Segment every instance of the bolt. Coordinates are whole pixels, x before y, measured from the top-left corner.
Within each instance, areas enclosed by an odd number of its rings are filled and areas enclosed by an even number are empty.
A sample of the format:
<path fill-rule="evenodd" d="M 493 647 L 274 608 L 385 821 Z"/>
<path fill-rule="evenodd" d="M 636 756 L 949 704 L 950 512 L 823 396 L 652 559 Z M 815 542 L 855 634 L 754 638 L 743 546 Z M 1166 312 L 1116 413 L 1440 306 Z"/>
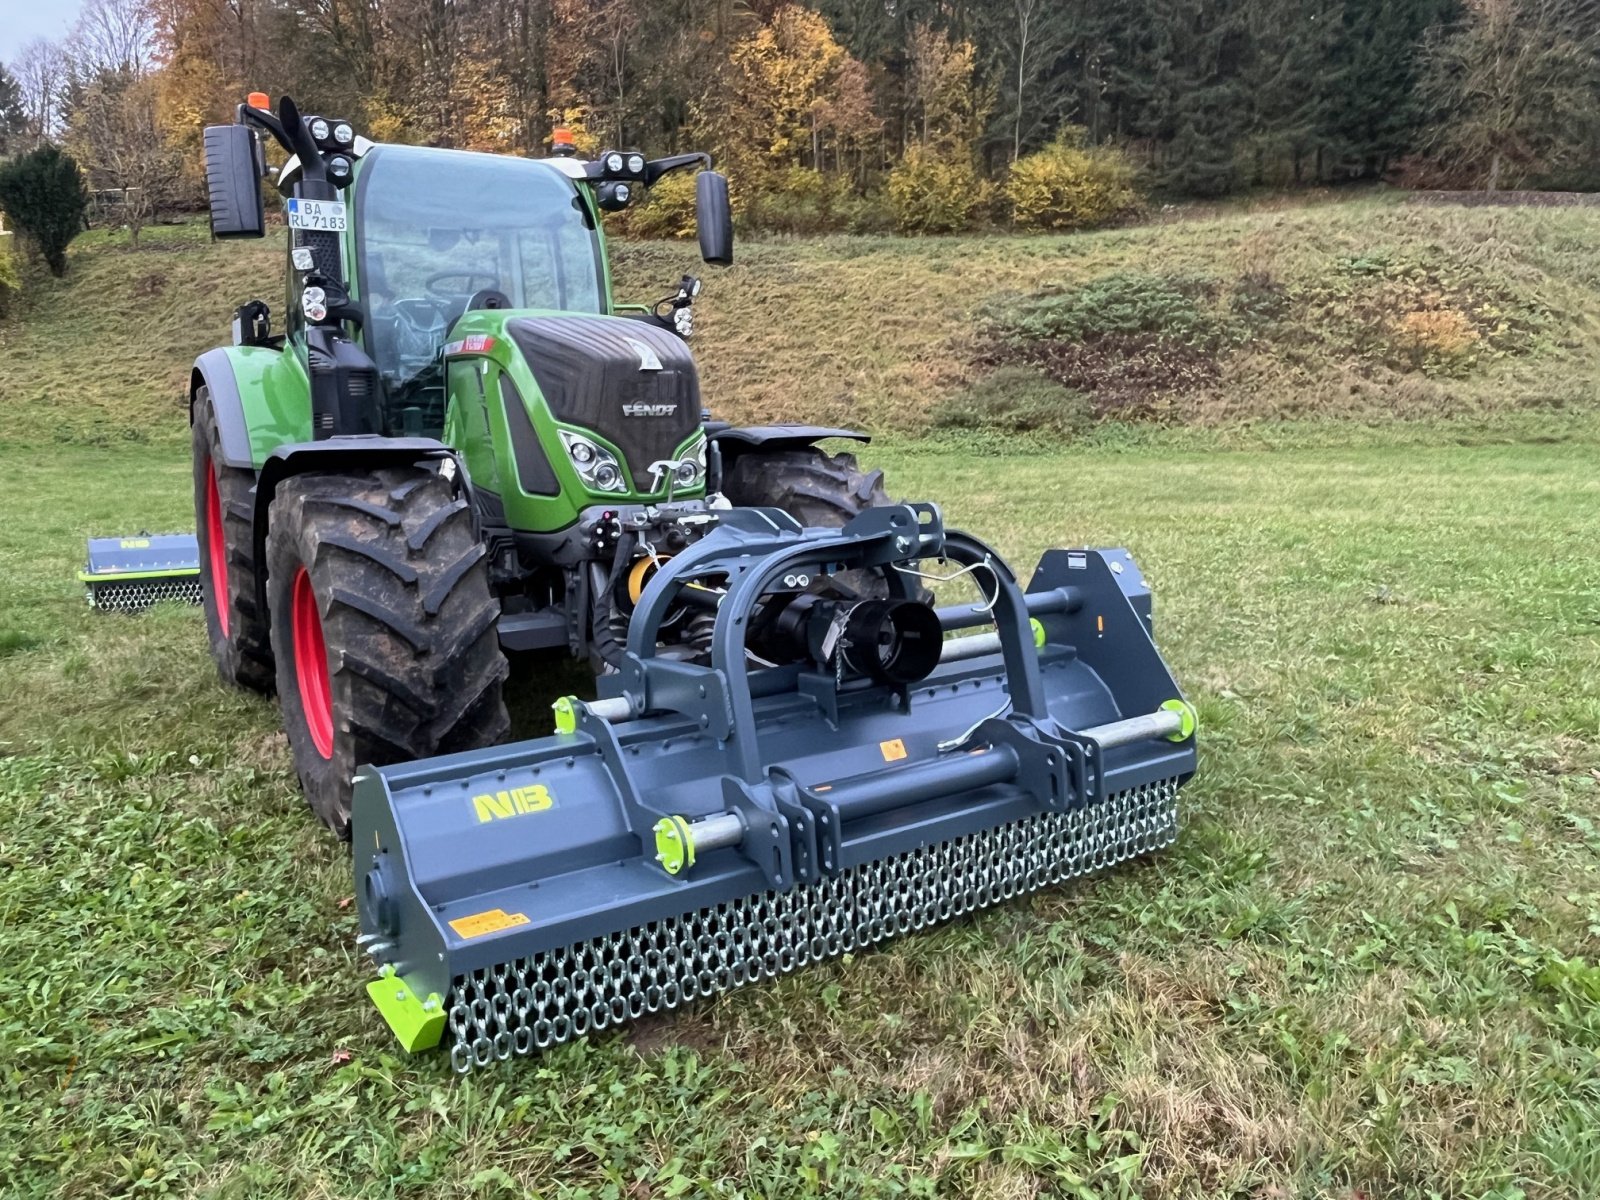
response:
<path fill-rule="evenodd" d="M 909 551 L 913 544 L 912 539 L 907 536 L 901 536 L 896 539 L 895 545 L 898 552 L 904 553 Z"/>

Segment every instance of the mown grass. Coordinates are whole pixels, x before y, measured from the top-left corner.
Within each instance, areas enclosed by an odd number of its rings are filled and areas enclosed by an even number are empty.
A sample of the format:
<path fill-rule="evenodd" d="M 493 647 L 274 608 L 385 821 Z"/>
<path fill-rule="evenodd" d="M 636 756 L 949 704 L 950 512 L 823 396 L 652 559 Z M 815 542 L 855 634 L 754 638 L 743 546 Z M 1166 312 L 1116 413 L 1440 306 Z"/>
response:
<path fill-rule="evenodd" d="M 1188 377 L 1165 379 L 1162 372 L 1192 338 L 1175 326 L 1136 402 L 1101 403 L 1144 420 L 1226 427 L 1289 420 L 1499 420 L 1504 412 L 1591 409 L 1600 384 L 1600 210 L 1406 205 L 1378 195 L 1343 204 L 1206 210 L 1128 229 L 1048 237 L 847 237 L 742 243 L 731 269 L 704 268 L 689 243 L 614 243 L 619 297 L 643 300 L 662 295 L 686 269 L 705 276 L 695 346 L 709 405 L 731 420 L 805 419 L 914 433 L 975 402 L 980 419 L 994 390 L 983 325 L 999 307 L 1112 279 L 1180 275 L 1248 308 L 1224 357 L 1206 353 Z M 23 321 L 0 327 L 0 444 L 178 442 L 184 438 L 183 390 L 189 361 L 225 337 L 232 309 L 254 295 L 281 310 L 282 231 L 260 242 L 208 243 L 203 223 L 149 230 L 135 253 L 120 234 L 90 233 L 73 243 L 69 280 L 29 279 Z M 1074 368 L 1113 382 L 1128 369 L 1115 358 Z M 1083 432 L 1070 420 L 1056 423 L 1054 435 Z M 1513 321 L 1512 337 L 1495 332 L 1502 315 Z"/>
<path fill-rule="evenodd" d="M 1162 857 L 643 1025 L 456 1082 L 441 1057 L 400 1057 L 362 992 L 346 852 L 317 831 L 297 795 L 273 706 L 216 684 L 195 611 L 168 607 L 137 618 L 90 615 L 71 577 L 86 534 L 186 525 L 186 466 L 178 448 L 93 448 L 8 456 L 0 486 L 0 1093 L 0 1192 L 30 1195 L 363 1196 L 971 1195 L 978 1196 L 1586 1196 L 1600 1182 L 1600 576 L 1600 480 L 1593 468 L 1600 427 L 1589 419 L 1550 443 L 1314 446 L 1235 450 L 1203 432 L 1010 458 L 894 444 L 873 451 L 900 494 L 941 498 L 952 521 L 990 536 L 1023 569 L 1049 544 L 1127 544 L 1156 587 L 1159 641 L 1203 712 L 1202 771 L 1185 794 L 1181 841 Z M 531 733 L 543 687 L 525 673 L 520 708 Z"/>

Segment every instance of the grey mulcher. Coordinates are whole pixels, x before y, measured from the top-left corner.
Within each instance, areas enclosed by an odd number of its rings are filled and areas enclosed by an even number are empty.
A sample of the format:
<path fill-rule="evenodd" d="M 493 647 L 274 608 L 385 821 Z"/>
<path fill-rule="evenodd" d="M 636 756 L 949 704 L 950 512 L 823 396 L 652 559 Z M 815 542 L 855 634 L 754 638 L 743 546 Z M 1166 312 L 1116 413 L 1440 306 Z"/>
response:
<path fill-rule="evenodd" d="M 602 700 L 558 702 L 556 734 L 543 739 L 362 772 L 355 784 L 353 842 L 362 943 L 381 970 L 368 992 L 410 1050 L 446 1042 L 454 1067 L 463 1072 L 914 931 L 1169 845 L 1177 832 L 1177 791 L 1196 769 L 1195 718 L 1152 642 L 1150 594 L 1124 551 L 1049 551 L 1024 592 L 996 554 L 974 538 L 944 528 L 936 508 L 918 505 L 872 508 L 841 529 L 806 529 L 778 510 L 740 510 L 654 575 L 630 627 L 625 668 L 601 680 Z M 717 587 L 710 661 L 680 662 L 656 654 L 655 624 L 712 580 Z M 971 568 L 990 604 L 936 610 L 914 597 L 904 568 L 939 559 Z M 815 576 L 847 571 L 881 578 L 883 598 L 827 605 L 801 601 Z M 809 661 L 756 669 L 748 645 L 770 638 L 806 646 Z"/>
<path fill-rule="evenodd" d="M 133 537 L 88 539 L 86 567 L 78 573 L 91 608 L 108 611 L 138 612 L 164 599 L 196 604 L 202 600 L 197 539 L 191 534 L 155 535 L 143 534 Z"/>

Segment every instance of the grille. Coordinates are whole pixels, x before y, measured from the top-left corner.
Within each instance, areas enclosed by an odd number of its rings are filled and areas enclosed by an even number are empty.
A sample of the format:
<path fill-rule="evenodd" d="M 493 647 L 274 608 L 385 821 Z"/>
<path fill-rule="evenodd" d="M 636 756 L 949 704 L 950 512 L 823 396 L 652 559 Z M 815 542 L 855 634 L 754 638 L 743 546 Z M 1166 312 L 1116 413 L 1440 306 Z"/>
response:
<path fill-rule="evenodd" d="M 172 600 L 194 604 L 202 603 L 200 578 L 196 575 L 191 577 L 111 582 L 91 582 L 86 587 L 87 600 L 92 608 L 105 611 L 139 612 L 158 602 Z"/>
<path fill-rule="evenodd" d="M 885 941 L 1169 846 L 1176 836 L 1178 779 L 1168 779 L 1115 794 L 1101 804 L 1067 813 L 1050 812 L 847 870 L 836 877 L 782 892 L 769 892 L 591 940 L 457 978 L 447 999 L 451 1065 L 459 1072 L 546 1048 L 589 1033 Z"/>

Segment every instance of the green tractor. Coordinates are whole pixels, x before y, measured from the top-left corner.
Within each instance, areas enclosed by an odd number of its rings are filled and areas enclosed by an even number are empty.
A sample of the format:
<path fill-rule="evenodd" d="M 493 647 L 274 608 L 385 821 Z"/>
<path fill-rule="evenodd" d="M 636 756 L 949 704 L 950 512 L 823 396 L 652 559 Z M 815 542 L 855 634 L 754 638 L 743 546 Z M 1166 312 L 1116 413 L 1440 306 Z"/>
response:
<path fill-rule="evenodd" d="M 634 150 L 607 151 L 587 162 L 558 142 L 545 160 L 367 142 L 344 120 L 301 114 L 292 100 L 253 94 L 232 124 L 205 129 L 204 143 L 214 237 L 263 237 L 267 137 L 289 157 L 275 177 L 289 228 L 283 320 L 274 330 L 267 303 L 254 299 L 236 309 L 232 343 L 196 360 L 190 386 L 194 489 L 204 610 L 212 653 L 224 681 L 279 696 L 297 773 L 313 811 L 347 837 L 355 769 L 492 746 L 507 739 L 507 652 L 564 651 L 610 673 L 623 664 L 630 614 L 659 565 L 697 540 L 728 507 L 778 506 L 808 525 L 837 525 L 886 500 L 880 475 L 816 447 L 823 438 L 867 439 L 858 432 L 793 425 L 740 429 L 708 420 L 688 346 L 698 280 L 689 277 L 653 306 L 614 300 L 601 214 L 623 208 L 668 172 L 695 168 L 699 250 L 709 264 L 733 260 L 727 183 L 704 153 L 649 159 Z M 713 614 L 684 603 L 660 629 L 661 653 L 687 660 L 705 654 Z"/>

